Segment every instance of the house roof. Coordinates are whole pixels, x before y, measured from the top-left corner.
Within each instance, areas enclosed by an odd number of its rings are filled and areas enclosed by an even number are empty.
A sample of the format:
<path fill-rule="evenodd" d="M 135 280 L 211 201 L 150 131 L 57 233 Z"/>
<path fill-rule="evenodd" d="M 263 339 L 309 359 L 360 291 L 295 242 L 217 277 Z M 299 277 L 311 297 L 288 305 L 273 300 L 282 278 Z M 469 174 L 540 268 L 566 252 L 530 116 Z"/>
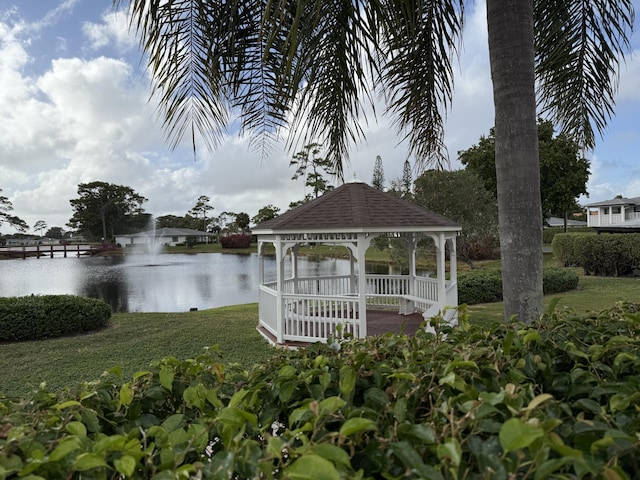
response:
<path fill-rule="evenodd" d="M 254 234 L 273 233 L 344 231 L 452 231 L 462 230 L 460 224 L 432 211 L 369 186 L 361 182 L 350 182 L 336 188 L 313 200 L 283 214 L 260 224 L 252 229 Z"/>
<path fill-rule="evenodd" d="M 591 207 L 608 206 L 631 205 L 640 205 L 640 197 L 626 198 L 622 197 L 618 197 L 613 199 L 604 201 L 596 202 L 589 204 L 583 206 L 586 207 Z"/>
<path fill-rule="evenodd" d="M 180 228 L 160 228 L 162 229 L 151 230 L 129 234 L 121 234 L 115 236 L 124 237 L 159 237 L 192 236 L 198 236 L 213 235 L 210 233 L 192 229 Z"/>
<path fill-rule="evenodd" d="M 550 217 L 545 219 L 545 223 L 550 227 L 564 227 L 564 219 L 560 217 Z M 586 227 L 588 222 L 569 219 L 567 219 L 567 226 L 571 226 L 575 227 L 582 226 Z"/>

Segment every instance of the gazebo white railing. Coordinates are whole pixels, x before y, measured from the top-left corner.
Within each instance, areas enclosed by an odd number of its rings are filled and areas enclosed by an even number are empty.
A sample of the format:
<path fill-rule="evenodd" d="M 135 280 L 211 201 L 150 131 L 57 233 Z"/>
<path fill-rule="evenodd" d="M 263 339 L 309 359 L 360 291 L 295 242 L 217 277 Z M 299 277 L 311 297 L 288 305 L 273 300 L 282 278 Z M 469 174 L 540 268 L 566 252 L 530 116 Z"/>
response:
<path fill-rule="evenodd" d="M 277 282 L 269 282 L 261 285 L 259 291 L 260 313 L 260 326 L 269 332 L 275 337 L 280 329 L 284 342 L 305 342 L 326 341 L 329 337 L 342 338 L 348 334 L 359 339 L 363 327 L 361 322 L 367 318 L 360 314 L 360 303 L 357 295 L 358 287 L 358 277 L 349 275 L 303 278 L 291 278 L 283 281 L 282 306 L 281 315 L 278 315 L 278 301 Z M 438 313 L 441 304 L 438 300 L 438 279 L 415 276 L 412 290 L 410 275 L 366 275 L 366 308 L 397 308 L 399 312 L 405 314 L 422 311 L 426 319 Z M 457 290 L 455 282 L 446 282 L 446 305 L 457 305 Z M 282 318 L 282 325 L 278 328 L 278 317 Z"/>

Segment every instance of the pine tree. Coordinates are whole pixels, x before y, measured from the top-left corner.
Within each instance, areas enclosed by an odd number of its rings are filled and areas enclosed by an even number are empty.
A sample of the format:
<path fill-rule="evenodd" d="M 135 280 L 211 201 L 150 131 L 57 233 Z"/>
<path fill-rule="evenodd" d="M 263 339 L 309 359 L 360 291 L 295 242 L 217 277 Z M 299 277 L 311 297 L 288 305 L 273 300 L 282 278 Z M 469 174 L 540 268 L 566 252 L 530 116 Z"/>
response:
<path fill-rule="evenodd" d="M 413 183 L 411 166 L 409 161 L 405 160 L 403 167 L 402 183 L 402 187 L 403 195 L 407 195 L 411 194 L 412 190 L 412 183 Z"/>
<path fill-rule="evenodd" d="M 377 155 L 375 160 L 372 178 L 372 182 L 371 183 L 373 187 L 379 190 L 383 190 L 384 192 L 385 186 L 385 179 L 381 155 Z"/>

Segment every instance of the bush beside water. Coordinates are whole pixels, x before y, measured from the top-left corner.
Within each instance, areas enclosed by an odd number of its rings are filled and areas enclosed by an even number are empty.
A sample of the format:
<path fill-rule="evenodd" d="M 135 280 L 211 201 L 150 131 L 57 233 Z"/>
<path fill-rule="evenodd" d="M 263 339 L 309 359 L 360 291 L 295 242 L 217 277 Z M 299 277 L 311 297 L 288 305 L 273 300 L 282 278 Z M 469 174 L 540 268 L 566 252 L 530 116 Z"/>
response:
<path fill-rule="evenodd" d="M 234 234 L 232 235 L 224 236 L 220 237 L 220 243 L 223 248 L 249 248 L 251 245 L 251 235 L 243 234 Z"/>
<path fill-rule="evenodd" d="M 99 300 L 69 295 L 49 295 L 37 296 L 33 295 L 22 297 L 6 297 L 0 298 L 0 342 L 36 340 L 80 333 L 96 330 L 107 326 L 112 313 L 108 305 Z"/>
<path fill-rule="evenodd" d="M 0 399 L 0 475 L 4 478 L 212 478 L 365 479 L 382 478 L 477 479 L 535 478 L 637 478 L 640 473 L 640 380 L 640 304 L 625 303 L 597 314 L 579 315 L 566 311 L 551 313 L 533 325 L 499 322 L 484 328 L 475 325 L 460 311 L 461 327 L 451 329 L 441 324 L 438 335 L 422 332 L 412 337 L 396 334 L 338 343 L 318 344 L 296 351 L 277 350 L 270 362 L 247 370 L 223 363 L 212 350 L 192 360 L 163 359 L 127 380 L 120 378 L 118 368 L 92 383 L 84 383 L 58 395 L 41 388 L 26 400 Z"/>
<path fill-rule="evenodd" d="M 481 303 L 489 303 L 502 301 L 502 279 L 500 270 L 472 270 L 458 276 L 458 291 L 459 303 L 470 305 Z M 579 280 L 578 276 L 575 272 L 566 269 L 548 268 L 543 269 L 543 288 L 544 294 L 553 294 L 571 290 L 577 287 Z"/>

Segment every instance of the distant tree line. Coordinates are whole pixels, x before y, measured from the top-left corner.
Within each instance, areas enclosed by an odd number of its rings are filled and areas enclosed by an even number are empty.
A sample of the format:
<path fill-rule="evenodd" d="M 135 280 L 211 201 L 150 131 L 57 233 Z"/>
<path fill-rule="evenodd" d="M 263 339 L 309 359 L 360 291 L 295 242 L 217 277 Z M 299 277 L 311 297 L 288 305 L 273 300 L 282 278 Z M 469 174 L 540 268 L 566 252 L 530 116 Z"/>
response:
<path fill-rule="evenodd" d="M 463 230 L 458 243 L 458 254 L 466 261 L 496 257 L 498 250 L 498 220 L 497 213 L 494 132 L 492 128 L 487 136 L 482 136 L 477 144 L 457 154 L 465 168 L 457 171 L 427 170 L 413 182 L 410 161 L 404 160 L 402 177 L 391 180 L 387 189 L 381 155 L 376 156 L 371 183 L 374 187 L 423 206 L 463 224 Z M 118 234 L 127 234 L 157 228 L 187 228 L 221 235 L 246 232 L 251 224 L 257 225 L 277 216 L 281 210 L 271 204 L 262 207 L 253 218 L 244 212 L 223 211 L 216 216 L 209 196 L 201 195 L 190 210 L 182 216 L 170 214 L 154 218 L 144 208 L 145 198 L 129 187 L 100 181 L 78 184 L 78 197 L 69 201 L 74 212 L 67 226 L 87 240 L 101 240 L 110 241 Z M 570 213 L 581 210 L 576 199 L 585 192 L 589 173 L 589 162 L 581 156 L 579 146 L 564 134 L 555 136 L 552 122 L 538 120 L 540 155 L 541 199 L 545 215 L 566 217 Z M 292 157 L 290 164 L 295 170 L 292 180 L 303 179 L 308 191 L 301 200 L 290 203 L 289 208 L 294 208 L 316 198 L 333 189 L 336 171 L 318 143 L 310 143 Z M 29 227 L 23 220 L 11 214 L 12 205 L 8 198 L 0 195 L 0 227 L 4 222 L 23 234 Z M 34 231 L 41 233 L 46 230 L 45 236 L 57 239 L 67 239 L 71 233 L 59 227 L 48 228 L 47 223 L 40 219 L 33 226 Z M 390 245 L 387 239 L 377 239 L 373 246 L 384 249 Z"/>

